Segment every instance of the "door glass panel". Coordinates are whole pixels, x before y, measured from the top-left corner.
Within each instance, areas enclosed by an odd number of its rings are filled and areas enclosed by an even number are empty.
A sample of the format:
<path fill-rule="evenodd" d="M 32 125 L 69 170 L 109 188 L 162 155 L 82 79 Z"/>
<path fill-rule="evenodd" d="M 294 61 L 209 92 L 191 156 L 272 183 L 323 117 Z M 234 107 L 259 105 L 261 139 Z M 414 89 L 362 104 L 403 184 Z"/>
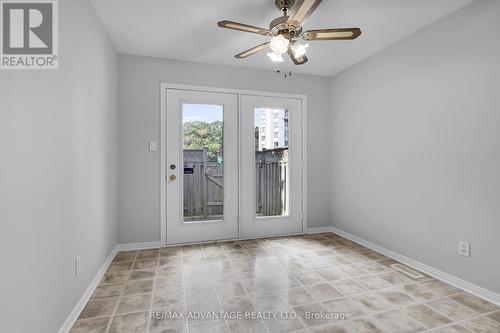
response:
<path fill-rule="evenodd" d="M 288 215 L 289 209 L 289 121 L 288 110 L 282 109 L 256 108 L 254 114 L 255 140 L 255 171 L 256 217 L 277 216 L 284 216 Z"/>
<path fill-rule="evenodd" d="M 182 103 L 183 130 L 183 217 L 185 222 L 198 222 L 218 220 L 223 220 L 224 156 L 223 138 L 224 128 L 224 113 L 222 105 L 199 104 Z"/>

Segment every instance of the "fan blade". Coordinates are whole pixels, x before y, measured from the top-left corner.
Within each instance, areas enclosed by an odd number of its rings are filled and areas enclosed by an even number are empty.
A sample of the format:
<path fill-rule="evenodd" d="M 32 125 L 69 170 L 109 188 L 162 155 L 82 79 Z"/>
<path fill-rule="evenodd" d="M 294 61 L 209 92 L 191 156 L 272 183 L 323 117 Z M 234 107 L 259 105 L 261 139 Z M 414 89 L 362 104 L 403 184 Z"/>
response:
<path fill-rule="evenodd" d="M 287 21 L 287 23 L 292 25 L 296 27 L 300 27 L 303 21 L 310 16 L 317 7 L 318 7 L 322 0 L 298 0 L 296 4 L 293 8 Z"/>
<path fill-rule="evenodd" d="M 361 35 L 361 30 L 358 28 L 346 28 L 342 29 L 322 29 L 305 31 L 301 37 L 305 40 L 352 40 L 356 38 Z"/>
<path fill-rule="evenodd" d="M 269 42 L 265 42 L 267 43 L 264 43 L 254 47 L 235 55 L 235 58 L 242 59 L 240 58 L 245 58 L 258 52 L 268 47 L 270 43 Z"/>
<path fill-rule="evenodd" d="M 224 20 L 217 23 L 219 27 L 237 30 L 241 31 L 254 33 L 264 35 L 266 36 L 271 34 L 269 30 L 254 26 L 236 22 L 232 21 Z"/>
<path fill-rule="evenodd" d="M 296 57 L 294 54 L 292 49 L 290 47 L 288 50 L 288 53 L 290 57 L 291 58 L 295 65 L 300 65 L 305 64 L 308 60 L 308 59 L 305 55 L 299 56 L 301 57 Z"/>

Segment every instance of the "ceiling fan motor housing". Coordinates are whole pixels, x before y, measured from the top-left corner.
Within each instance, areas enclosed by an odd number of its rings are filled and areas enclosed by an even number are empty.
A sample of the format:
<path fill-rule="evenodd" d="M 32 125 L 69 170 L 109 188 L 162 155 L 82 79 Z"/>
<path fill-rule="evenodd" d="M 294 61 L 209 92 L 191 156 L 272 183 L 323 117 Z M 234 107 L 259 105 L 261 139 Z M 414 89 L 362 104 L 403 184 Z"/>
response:
<path fill-rule="evenodd" d="M 269 30 L 270 30 L 273 35 L 277 35 L 281 34 L 288 39 L 295 38 L 293 37 L 299 36 L 302 31 L 302 28 L 293 26 L 288 23 L 287 24 L 288 16 L 282 16 L 273 20 L 270 24 Z"/>
<path fill-rule="evenodd" d="M 295 5 L 295 0 L 275 0 L 275 4 L 278 9 L 283 13 L 283 16 L 277 18 L 272 21 L 270 25 L 269 29 L 273 35 L 283 35 L 285 38 L 290 39 L 300 35 L 303 29 L 299 26 L 294 26 L 287 22 L 289 17 L 288 15 L 291 9 Z"/>

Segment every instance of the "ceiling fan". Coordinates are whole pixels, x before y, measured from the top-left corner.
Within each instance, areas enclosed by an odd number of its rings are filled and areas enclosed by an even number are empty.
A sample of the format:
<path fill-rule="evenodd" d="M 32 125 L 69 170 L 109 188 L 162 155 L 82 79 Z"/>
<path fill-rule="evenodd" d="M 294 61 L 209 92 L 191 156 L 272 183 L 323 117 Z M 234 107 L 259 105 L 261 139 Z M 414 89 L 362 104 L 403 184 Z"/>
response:
<path fill-rule="evenodd" d="M 283 15 L 273 20 L 270 24 L 269 29 L 262 28 L 232 21 L 224 20 L 217 23 L 219 27 L 231 29 L 258 34 L 271 37 L 269 42 L 263 43 L 240 53 L 234 56 L 239 59 L 245 58 L 269 47 L 273 51 L 267 54 L 274 62 L 283 62 L 283 53 L 288 53 L 294 64 L 299 65 L 306 63 L 308 59 L 305 54 L 309 44 L 301 41 L 328 40 L 351 40 L 356 38 L 361 35 L 361 30 L 357 28 L 322 29 L 302 31 L 302 25 L 305 19 L 307 19 L 320 4 L 322 0 L 275 0 L 275 4 L 281 11 Z"/>

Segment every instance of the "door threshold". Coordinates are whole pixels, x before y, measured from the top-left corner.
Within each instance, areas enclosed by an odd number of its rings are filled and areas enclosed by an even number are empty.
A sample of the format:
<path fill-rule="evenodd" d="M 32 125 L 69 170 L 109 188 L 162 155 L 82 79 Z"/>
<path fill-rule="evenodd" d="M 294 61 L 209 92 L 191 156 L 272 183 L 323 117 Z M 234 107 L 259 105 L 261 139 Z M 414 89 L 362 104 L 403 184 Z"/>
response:
<path fill-rule="evenodd" d="M 302 232 L 300 233 L 294 233 L 277 235 L 261 236 L 257 237 L 241 238 L 236 238 L 217 240 L 205 241 L 191 242 L 168 244 L 167 245 L 161 247 L 175 247 L 180 246 L 199 245 L 215 243 L 226 243 L 238 241 L 255 240 L 269 238 L 274 238 L 285 237 L 294 236 L 307 235 L 307 233 Z"/>

